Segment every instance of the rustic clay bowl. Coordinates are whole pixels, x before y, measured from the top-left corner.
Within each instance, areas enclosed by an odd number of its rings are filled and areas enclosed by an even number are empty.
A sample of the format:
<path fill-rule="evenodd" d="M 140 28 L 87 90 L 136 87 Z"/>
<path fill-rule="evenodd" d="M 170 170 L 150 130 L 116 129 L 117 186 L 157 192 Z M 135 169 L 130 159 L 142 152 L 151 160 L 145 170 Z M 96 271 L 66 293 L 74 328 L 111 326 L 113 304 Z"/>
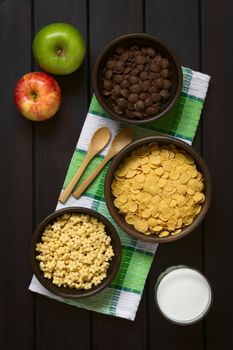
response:
<path fill-rule="evenodd" d="M 137 33 L 124 35 L 113 40 L 102 50 L 97 59 L 94 66 L 93 77 L 93 86 L 95 94 L 100 104 L 109 115 L 122 122 L 125 122 L 131 124 L 142 124 L 154 121 L 165 115 L 174 105 L 180 95 L 183 79 L 181 65 L 173 52 L 165 43 L 153 36 L 147 34 Z M 171 95 L 167 102 L 163 104 L 159 113 L 153 116 L 142 119 L 131 119 L 124 115 L 119 115 L 113 111 L 113 110 L 109 105 L 103 93 L 102 72 L 106 62 L 113 54 L 115 49 L 117 46 L 126 47 L 130 47 L 134 45 L 153 47 L 156 51 L 169 59 L 171 72 L 172 73 L 171 80 L 172 84 L 171 91 Z"/>
<path fill-rule="evenodd" d="M 109 285 L 113 278 L 117 272 L 120 264 L 121 258 L 121 245 L 119 237 L 115 229 L 111 223 L 102 215 L 90 209 L 79 207 L 69 207 L 57 211 L 51 214 L 47 217 L 39 224 L 34 233 L 32 238 L 30 250 L 30 255 L 33 271 L 37 278 L 44 287 L 51 292 L 61 297 L 66 298 L 80 298 L 90 296 L 98 293 Z M 36 255 L 38 255 L 35 250 L 36 244 L 41 241 L 41 237 L 44 230 L 47 225 L 51 223 L 57 218 L 61 216 L 66 213 L 81 213 L 88 214 L 96 218 L 105 224 L 106 233 L 111 237 L 111 242 L 113 249 L 115 255 L 110 262 L 109 268 L 107 272 L 107 276 L 99 285 L 88 290 L 79 290 L 73 289 L 66 287 L 59 287 L 53 284 L 50 279 L 44 278 L 43 272 L 40 269 L 38 260 L 36 260 Z"/>
<path fill-rule="evenodd" d="M 200 223 L 204 219 L 209 207 L 211 199 L 211 184 L 210 173 L 204 160 L 191 146 L 180 140 L 166 136 L 152 136 L 135 141 L 126 147 L 115 157 L 110 166 L 106 175 L 105 184 L 105 197 L 108 209 L 113 218 L 123 231 L 135 238 L 143 240 L 148 242 L 159 243 L 172 242 L 182 238 L 192 232 Z M 181 232 L 177 235 L 164 237 L 159 237 L 153 234 L 149 235 L 145 235 L 136 230 L 132 225 L 127 224 L 122 214 L 119 214 L 118 209 L 114 206 L 113 202 L 115 198 L 111 190 L 111 185 L 114 179 L 114 173 L 123 162 L 126 157 L 130 155 L 131 152 L 137 149 L 141 146 L 147 145 L 152 142 L 157 142 L 161 145 L 171 144 L 175 145 L 179 149 L 183 149 L 194 158 L 198 170 L 203 174 L 205 187 L 204 192 L 205 196 L 205 200 L 202 204 L 202 208 L 199 214 L 193 220 L 192 224 L 183 227 Z"/>

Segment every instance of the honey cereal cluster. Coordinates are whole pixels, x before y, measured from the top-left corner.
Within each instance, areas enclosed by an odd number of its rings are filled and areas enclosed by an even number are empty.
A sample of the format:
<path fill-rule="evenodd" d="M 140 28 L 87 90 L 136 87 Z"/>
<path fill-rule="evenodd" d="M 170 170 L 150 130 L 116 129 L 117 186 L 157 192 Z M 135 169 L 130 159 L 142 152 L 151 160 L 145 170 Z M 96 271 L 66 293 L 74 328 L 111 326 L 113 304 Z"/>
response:
<path fill-rule="evenodd" d="M 43 272 L 45 278 L 52 279 L 52 282 L 60 288 L 61 286 L 78 289 L 89 289 L 100 284 L 103 279 L 106 278 L 108 269 L 110 264 L 109 262 L 114 255 L 113 249 L 111 245 L 111 238 L 106 234 L 105 225 L 96 218 L 87 214 L 73 213 L 69 213 L 57 218 L 53 223 L 48 225 L 43 232 L 41 242 L 36 244 L 36 252 L 40 253 L 35 258 L 40 261 L 39 266 Z"/>
<path fill-rule="evenodd" d="M 155 234 L 161 237 L 179 234 L 183 226 L 190 225 L 195 217 L 201 211 L 201 204 L 205 199 L 204 192 L 203 176 L 197 169 L 193 158 L 183 150 L 179 150 L 173 144 L 160 146 L 158 143 L 154 142 L 147 146 L 143 146 L 132 152 L 124 161 L 114 173 L 114 179 L 111 185 L 112 192 L 115 197 L 114 204 L 124 216 L 127 223 L 134 226 L 136 230 L 147 235 Z"/>

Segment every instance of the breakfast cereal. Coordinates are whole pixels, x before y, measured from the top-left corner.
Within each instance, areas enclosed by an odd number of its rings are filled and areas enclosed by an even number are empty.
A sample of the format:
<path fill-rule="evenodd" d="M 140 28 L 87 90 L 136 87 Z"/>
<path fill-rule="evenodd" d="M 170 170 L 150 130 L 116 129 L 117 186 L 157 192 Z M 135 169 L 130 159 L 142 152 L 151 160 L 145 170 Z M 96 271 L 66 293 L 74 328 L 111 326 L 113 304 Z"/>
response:
<path fill-rule="evenodd" d="M 42 235 L 41 242 L 36 244 L 36 252 L 40 253 L 35 257 L 39 262 L 39 268 L 44 272 L 44 277 L 52 280 L 52 283 L 60 287 L 62 286 L 77 289 L 89 289 L 100 284 L 102 280 L 106 278 L 111 259 L 114 255 L 113 249 L 111 245 L 111 239 L 107 234 L 105 230 L 105 225 L 96 218 L 87 214 L 73 213 L 69 213 L 57 218 L 52 224 L 47 225 Z"/>
<path fill-rule="evenodd" d="M 111 185 L 112 192 L 115 197 L 114 204 L 124 216 L 127 223 L 133 226 L 138 231 L 147 235 L 155 234 L 161 237 L 179 234 L 183 226 L 190 225 L 201 210 L 201 204 L 205 201 L 203 175 L 197 170 L 195 162 L 193 158 L 183 150 L 177 148 L 173 145 L 161 145 L 155 142 L 145 146 L 140 147 L 129 155 L 114 173 L 114 179 Z"/>
<path fill-rule="evenodd" d="M 102 72 L 102 79 L 103 93 L 105 100 L 109 107 L 113 111 L 118 115 L 124 115 L 124 117 L 131 119 L 138 119 L 149 118 L 158 114 L 164 106 L 168 102 L 171 95 L 172 81 L 172 75 L 171 64 L 168 58 L 164 57 L 152 47 L 141 47 L 134 45 L 127 48 L 117 47 L 114 53 L 106 62 Z"/>

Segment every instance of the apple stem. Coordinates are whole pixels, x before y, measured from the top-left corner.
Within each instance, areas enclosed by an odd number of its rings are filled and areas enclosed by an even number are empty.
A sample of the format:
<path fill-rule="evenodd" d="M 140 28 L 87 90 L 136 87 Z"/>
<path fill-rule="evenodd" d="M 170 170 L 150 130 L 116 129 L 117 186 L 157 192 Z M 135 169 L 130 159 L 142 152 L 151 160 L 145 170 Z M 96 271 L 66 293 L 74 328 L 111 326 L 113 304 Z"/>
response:
<path fill-rule="evenodd" d="M 61 46 L 63 45 L 59 45 L 55 48 L 55 52 L 57 56 L 63 56 L 64 55 L 66 50 L 65 47 Z"/>
<path fill-rule="evenodd" d="M 37 93 L 33 91 L 31 94 L 32 97 L 34 101 L 36 101 L 38 96 L 37 97 Z"/>

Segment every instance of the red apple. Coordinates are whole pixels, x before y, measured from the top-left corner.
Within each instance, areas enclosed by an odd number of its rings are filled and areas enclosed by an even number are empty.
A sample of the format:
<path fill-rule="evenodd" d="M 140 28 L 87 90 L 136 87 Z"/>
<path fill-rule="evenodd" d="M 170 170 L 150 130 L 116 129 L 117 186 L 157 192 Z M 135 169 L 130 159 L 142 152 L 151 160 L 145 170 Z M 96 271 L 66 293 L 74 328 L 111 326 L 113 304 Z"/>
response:
<path fill-rule="evenodd" d="M 21 77 L 17 83 L 15 88 L 14 97 L 17 108 L 22 115 L 26 118 L 35 121 L 43 121 L 48 119 L 52 117 L 58 110 L 60 106 L 61 102 L 61 90 L 56 80 L 52 77 L 45 73 L 41 72 L 30 72 Z"/>

